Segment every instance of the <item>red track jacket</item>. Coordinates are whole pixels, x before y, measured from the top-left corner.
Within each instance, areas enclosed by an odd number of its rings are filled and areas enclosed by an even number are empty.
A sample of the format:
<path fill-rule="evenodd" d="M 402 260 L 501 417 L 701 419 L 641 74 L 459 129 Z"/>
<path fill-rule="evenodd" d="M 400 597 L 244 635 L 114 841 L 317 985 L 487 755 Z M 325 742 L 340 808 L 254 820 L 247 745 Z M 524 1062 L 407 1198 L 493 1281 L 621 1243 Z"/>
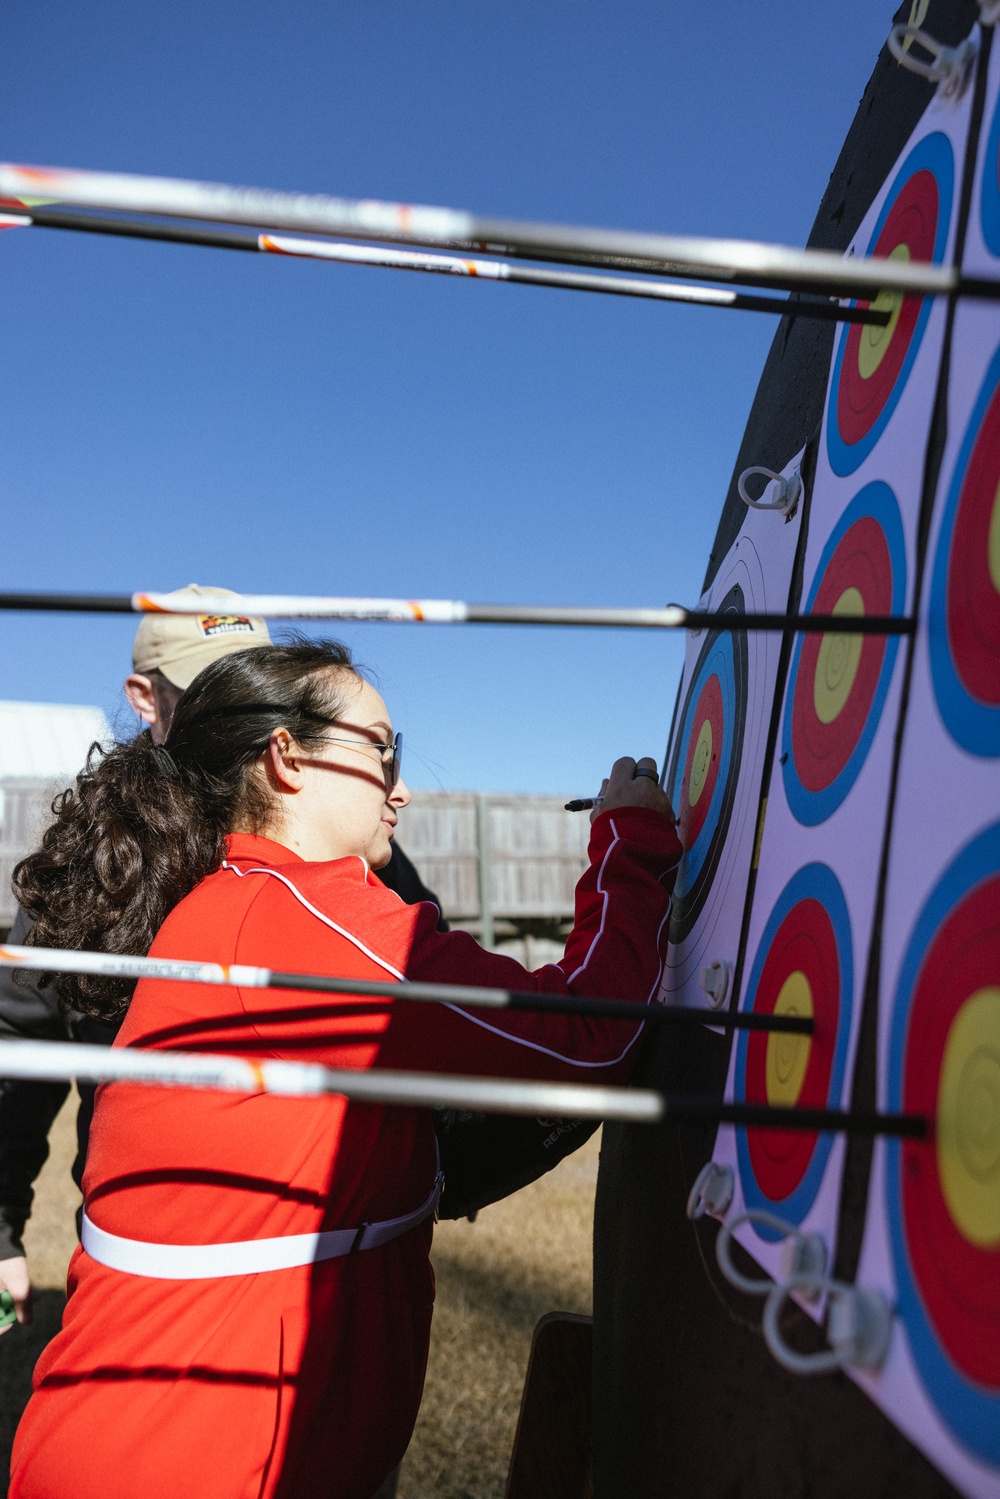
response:
<path fill-rule="evenodd" d="M 368 1499 L 405 1451 L 417 1413 L 424 1375 L 433 1298 L 429 1221 L 384 1246 L 294 1269 L 194 1281 L 152 1279 L 113 1270 L 75 1251 L 62 1330 L 43 1352 L 14 1450 L 10 1499 L 312 1499 Z M 664 817 L 640 808 L 602 814 L 593 825 L 590 868 L 577 886 L 575 926 L 562 961 L 531 974 L 510 958 L 483 951 L 467 933 L 437 933 L 435 906 L 408 906 L 376 880 L 359 857 L 312 864 L 270 840 L 235 834 L 225 866 L 198 885 L 167 918 L 151 954 L 370 978 L 395 977 L 652 1001 L 660 978 L 678 840 Z M 99 1091 L 84 1185 L 88 1217 L 109 1233 L 161 1243 L 217 1243 L 354 1226 L 406 1214 L 427 1198 L 436 1170 L 431 1112 L 321 1098 L 252 1097 L 117 1083 Z M 375 1006 L 328 995 L 231 990 L 144 980 L 138 986 L 117 1044 L 204 1050 L 316 1061 L 339 1067 L 383 1067 L 561 1080 L 620 1081 L 628 1074 L 642 1027 L 633 1023 L 384 1001 Z"/>

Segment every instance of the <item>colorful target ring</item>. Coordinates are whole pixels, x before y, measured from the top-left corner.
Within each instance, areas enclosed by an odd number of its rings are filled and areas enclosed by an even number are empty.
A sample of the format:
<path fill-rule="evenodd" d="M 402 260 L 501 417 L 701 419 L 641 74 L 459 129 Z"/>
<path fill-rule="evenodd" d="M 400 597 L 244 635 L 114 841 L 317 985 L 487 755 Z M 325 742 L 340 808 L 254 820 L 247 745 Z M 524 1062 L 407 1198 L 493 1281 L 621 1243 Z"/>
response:
<path fill-rule="evenodd" d="M 940 713 L 952 737 L 968 752 L 985 757 L 1000 755 L 1000 354 L 998 350 L 991 362 L 968 423 L 946 499 L 933 569 L 929 600 L 929 653 L 934 690 Z"/>
<path fill-rule="evenodd" d="M 741 1032 L 737 1045 L 734 1094 L 738 1101 L 788 1107 L 839 1107 L 845 1078 L 853 992 L 853 957 L 849 915 L 841 886 L 828 866 L 816 863 L 804 867 L 788 882 L 769 917 L 757 949 L 742 1007 L 758 1013 L 785 1013 L 811 1016 L 815 1023 L 813 1036 Z M 800 1223 L 816 1199 L 834 1137 L 794 1131 L 738 1130 L 737 1151 L 746 1206 L 769 1209 Z M 758 1228 L 762 1237 L 778 1239 L 781 1234 Z"/>
<path fill-rule="evenodd" d="M 720 764 L 720 754 L 727 726 L 722 685 L 716 670 L 705 678 L 695 707 L 681 788 L 681 803 L 679 814 L 686 844 L 696 843 L 703 828 L 717 783 Z"/>
<path fill-rule="evenodd" d="M 1000 1462 L 1000 824 L 994 824 L 965 847 L 942 877 L 920 913 L 906 952 L 895 997 L 888 1057 L 888 1106 L 936 1117 L 934 1139 L 887 1143 L 887 1211 L 898 1290 L 897 1299 L 917 1368 L 928 1393 L 957 1438 L 987 1461 Z"/>
<path fill-rule="evenodd" d="M 680 833 L 685 852 L 677 874 L 671 920 L 671 940 L 678 943 L 690 933 L 708 895 L 725 842 L 734 803 L 741 762 L 747 699 L 747 645 L 744 631 L 713 631 L 708 634 L 693 672 L 678 721 L 679 728 L 665 783 L 679 819 Z M 743 592 L 737 584 L 729 591 L 717 612 L 742 615 L 745 611 Z"/>
<path fill-rule="evenodd" d="M 993 255 L 1000 256 L 1000 96 L 998 96 L 989 129 L 987 133 L 980 196 L 980 222 L 984 242 Z"/>
<path fill-rule="evenodd" d="M 824 821 L 841 804 L 855 782 L 873 741 L 888 690 L 898 649 L 898 637 L 806 634 L 798 636 L 792 657 L 782 731 L 782 768 L 785 791 L 792 813 L 801 824 L 812 826 Z M 889 486 L 879 481 L 865 486 L 849 504 L 823 550 L 805 608 L 808 614 L 900 614 L 906 598 L 906 556 L 902 523 L 897 502 Z"/>
<path fill-rule="evenodd" d="M 914 364 L 931 310 L 931 298 L 880 292 L 872 306 L 890 314 L 886 326 L 846 325 L 841 333 L 831 381 L 827 425 L 827 453 L 832 470 L 842 477 L 854 472 L 874 448 L 888 424 Z M 947 136 L 936 131 L 919 142 L 911 151 L 895 177 L 864 254 L 894 260 L 941 262 L 945 252 L 951 215 L 954 181 L 954 157 Z"/>

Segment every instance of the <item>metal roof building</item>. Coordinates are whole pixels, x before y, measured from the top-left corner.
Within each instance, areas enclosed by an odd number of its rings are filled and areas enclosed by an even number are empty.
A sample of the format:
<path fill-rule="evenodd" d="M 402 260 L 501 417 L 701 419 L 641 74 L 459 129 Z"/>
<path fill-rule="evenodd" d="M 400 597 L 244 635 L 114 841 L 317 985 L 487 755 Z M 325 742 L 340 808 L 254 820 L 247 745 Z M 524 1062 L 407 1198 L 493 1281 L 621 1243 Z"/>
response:
<path fill-rule="evenodd" d="M 561 797 L 420 790 L 400 817 L 400 840 L 428 886 L 437 893 L 447 920 L 472 932 L 487 946 L 500 946 L 533 967 L 560 955 L 563 937 L 572 921 L 574 887 L 585 866 L 590 823 L 586 817 L 565 812 Z M 14 864 L 35 846 L 48 819 L 53 797 L 73 782 L 94 742 L 109 743 L 115 738 L 103 713 L 95 707 L 0 701 L 0 933 L 10 927 L 16 910 L 10 884 Z"/>

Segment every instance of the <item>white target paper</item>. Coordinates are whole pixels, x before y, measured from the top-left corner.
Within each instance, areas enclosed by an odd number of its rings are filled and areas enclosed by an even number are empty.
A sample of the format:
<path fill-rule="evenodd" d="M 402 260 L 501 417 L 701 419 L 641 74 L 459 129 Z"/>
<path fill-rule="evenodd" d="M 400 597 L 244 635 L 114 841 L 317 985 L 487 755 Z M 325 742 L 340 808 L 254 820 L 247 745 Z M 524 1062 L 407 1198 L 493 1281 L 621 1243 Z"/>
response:
<path fill-rule="evenodd" d="M 675 910 L 660 999 L 666 1003 L 705 1007 L 710 1002 L 701 981 L 704 970 L 715 961 L 735 968 L 758 817 L 761 780 L 780 649 L 780 635 L 769 631 L 725 636 L 702 631 L 690 632 L 675 721 L 665 764 L 665 783 L 679 817 L 686 850 L 675 888 Z M 786 612 L 800 525 L 801 505 L 788 517 L 774 510 L 747 509 L 744 524 L 697 608 L 716 612 L 730 606 L 747 613 Z M 783 477 L 797 474 L 804 456 L 800 452 L 782 470 Z M 770 484 L 761 499 L 771 504 L 776 485 Z"/>
<path fill-rule="evenodd" d="M 858 1283 L 881 1291 L 896 1309 L 890 1354 L 878 1374 L 855 1376 L 871 1396 L 962 1492 L 979 1499 L 1000 1497 L 1000 499 L 1000 309 L 963 301 L 955 313 L 948 386 L 948 431 L 929 539 L 887 879 L 880 984 L 878 1106 L 937 1114 L 937 1141 L 917 1146 L 881 1141 L 876 1145 Z M 966 244 L 965 267 L 977 273 L 1000 274 L 1000 49 L 994 46 Z"/>
<path fill-rule="evenodd" d="M 733 1051 L 726 1098 L 788 1105 L 848 1107 L 875 908 L 907 646 L 894 637 L 799 636 L 790 662 L 775 762 L 772 769 L 740 993 L 740 1007 L 813 1014 L 814 1038 L 738 1036 Z M 844 324 L 835 340 L 816 478 L 808 512 L 802 611 L 901 615 L 911 612 L 917 559 L 917 531 L 927 444 L 941 362 L 947 307 L 930 299 L 882 297 L 875 303 L 890 314 L 886 328 Z M 952 254 L 972 90 L 959 101 L 931 103 L 865 217 L 849 252 L 947 261 Z M 721 1128 L 713 1157 L 733 1166 L 737 1187 L 731 1217 L 747 1209 L 765 1209 L 823 1239 L 834 1260 L 845 1138 Z M 780 1236 L 771 1230 L 744 1225 L 736 1236 L 773 1277 L 784 1273 Z"/>

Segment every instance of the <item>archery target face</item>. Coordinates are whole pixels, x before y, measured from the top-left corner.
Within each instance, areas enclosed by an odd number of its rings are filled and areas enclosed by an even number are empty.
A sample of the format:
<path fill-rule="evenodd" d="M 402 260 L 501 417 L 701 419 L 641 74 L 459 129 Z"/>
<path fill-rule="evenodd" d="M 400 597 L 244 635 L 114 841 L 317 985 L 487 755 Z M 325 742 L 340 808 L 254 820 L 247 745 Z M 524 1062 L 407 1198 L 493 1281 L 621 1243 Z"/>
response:
<path fill-rule="evenodd" d="M 888 1106 L 937 1118 L 935 1137 L 927 1141 L 889 1141 L 887 1153 L 887 1209 L 898 1288 L 898 1309 L 906 1327 L 915 1362 L 928 1394 L 953 1432 L 973 1451 L 992 1462 L 1000 1462 L 1000 824 L 995 824 L 964 847 L 936 886 L 919 916 L 907 948 L 894 1001 L 888 1064 Z"/>
<path fill-rule="evenodd" d="M 805 866 L 789 880 L 770 914 L 756 952 L 742 1007 L 758 1013 L 783 1013 L 812 1016 L 815 1028 L 812 1036 L 740 1032 L 737 1044 L 734 1096 L 737 1101 L 787 1107 L 839 1107 L 844 1081 L 849 1040 L 853 985 L 853 963 L 850 919 L 841 886 L 828 866 L 816 863 Z M 817 1195 L 834 1137 L 798 1131 L 738 1129 L 737 1155 L 746 1206 L 767 1209 L 799 1223 L 809 1211 Z M 755 1225 L 755 1230 L 762 1238 L 778 1240 L 782 1235 Z"/>
<path fill-rule="evenodd" d="M 847 324 L 841 333 L 831 381 L 827 427 L 827 450 L 831 469 L 840 476 L 852 474 L 873 450 L 889 422 L 913 366 L 930 314 L 932 298 L 883 292 L 869 305 L 890 315 L 886 326 Z M 892 184 L 864 254 L 899 261 L 942 261 L 947 243 L 953 193 L 954 161 L 952 146 L 944 134 L 936 132 L 923 138 L 907 156 Z"/>
<path fill-rule="evenodd" d="M 950 735 L 968 752 L 982 756 L 1000 755 L 1000 349 L 989 366 L 970 419 L 947 495 L 933 568 L 929 601 L 929 647 L 933 683 L 937 705 Z"/>
<path fill-rule="evenodd" d="M 670 934 L 671 941 L 678 944 L 691 932 L 708 896 L 729 829 L 740 771 L 747 704 L 747 643 L 744 631 L 710 631 L 692 673 L 679 721 L 680 725 L 665 785 L 677 814 L 684 854 L 676 877 Z M 745 611 L 743 590 L 736 584 L 721 602 L 718 613 L 742 615 Z"/>
<path fill-rule="evenodd" d="M 782 727 L 782 771 L 788 804 L 798 822 L 812 826 L 825 820 L 841 804 L 855 782 L 872 743 L 887 693 L 898 648 L 898 636 L 831 634 L 799 634 L 794 647 Z M 822 552 L 804 613 L 840 615 L 888 615 L 902 612 L 906 593 L 906 563 L 902 521 L 894 495 L 887 485 L 878 481 L 863 488 L 846 509 Z"/>

